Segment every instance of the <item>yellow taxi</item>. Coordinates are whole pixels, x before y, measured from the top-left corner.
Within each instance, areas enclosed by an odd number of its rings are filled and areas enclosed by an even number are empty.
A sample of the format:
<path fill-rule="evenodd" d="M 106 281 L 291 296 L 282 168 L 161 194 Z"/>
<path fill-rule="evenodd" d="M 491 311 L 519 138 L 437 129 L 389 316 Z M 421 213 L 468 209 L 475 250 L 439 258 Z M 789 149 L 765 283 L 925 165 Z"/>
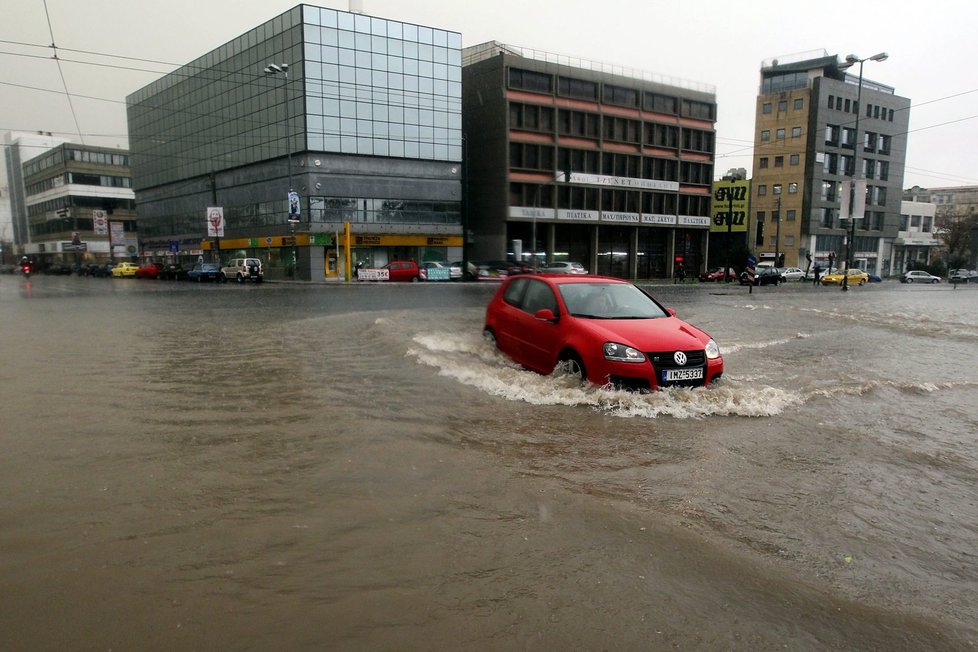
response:
<path fill-rule="evenodd" d="M 113 267 L 111 273 L 113 277 L 136 277 L 136 271 L 140 266 L 130 262 L 122 262 Z"/>
<path fill-rule="evenodd" d="M 865 272 L 857 268 L 849 268 L 847 285 L 863 285 L 869 281 L 869 275 Z M 831 284 L 840 285 L 846 275 L 841 269 L 833 273 L 823 275 L 820 280 L 822 285 L 829 285 Z"/>

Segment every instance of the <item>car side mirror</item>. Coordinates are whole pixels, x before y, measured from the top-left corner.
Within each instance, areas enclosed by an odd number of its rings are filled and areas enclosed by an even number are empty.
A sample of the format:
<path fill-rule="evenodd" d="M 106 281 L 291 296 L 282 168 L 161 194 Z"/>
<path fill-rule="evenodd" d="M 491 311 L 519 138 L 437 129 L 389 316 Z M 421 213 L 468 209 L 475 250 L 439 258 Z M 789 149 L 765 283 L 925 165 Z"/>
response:
<path fill-rule="evenodd" d="M 555 323 L 557 319 L 554 313 L 550 308 L 544 308 L 537 311 L 534 315 L 536 319 Z"/>
<path fill-rule="evenodd" d="M 676 317 L 677 315 L 676 310 L 673 308 L 670 307 L 666 308 L 667 313 L 672 317 Z"/>

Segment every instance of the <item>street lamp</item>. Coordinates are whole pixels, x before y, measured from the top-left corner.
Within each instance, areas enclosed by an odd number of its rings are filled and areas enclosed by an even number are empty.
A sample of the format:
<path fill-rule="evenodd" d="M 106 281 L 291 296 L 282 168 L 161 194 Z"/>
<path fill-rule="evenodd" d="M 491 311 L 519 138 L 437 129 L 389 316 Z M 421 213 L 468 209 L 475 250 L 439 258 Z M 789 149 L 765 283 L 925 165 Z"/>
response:
<path fill-rule="evenodd" d="M 269 75 L 283 75 L 283 93 L 285 114 L 286 132 L 285 138 L 287 154 L 288 188 L 287 204 L 292 250 L 292 261 L 291 270 L 292 278 L 296 278 L 297 264 L 297 257 L 295 233 L 295 226 L 300 217 L 299 202 L 298 196 L 293 187 L 292 172 L 292 155 L 290 117 L 288 102 L 288 74 L 289 64 L 285 63 L 277 64 L 273 63 L 264 67 L 264 72 Z"/>
<path fill-rule="evenodd" d="M 842 71 L 858 63 L 859 67 L 856 105 L 855 109 L 856 115 L 854 130 L 854 140 L 853 167 L 851 177 L 851 192 L 853 193 L 849 202 L 849 218 L 843 218 L 840 214 L 840 219 L 850 219 L 846 247 L 845 269 L 841 286 L 842 291 L 848 291 L 848 271 L 851 265 L 854 251 L 855 223 L 856 219 L 861 219 L 852 214 L 857 196 L 856 180 L 859 173 L 858 162 L 858 151 L 861 146 L 859 135 L 859 127 L 860 115 L 862 110 L 861 97 L 863 82 L 863 63 L 869 60 L 881 62 L 886 60 L 889 56 L 885 51 L 866 58 L 860 58 L 856 55 L 852 54 L 846 56 L 845 63 L 839 66 Z"/>

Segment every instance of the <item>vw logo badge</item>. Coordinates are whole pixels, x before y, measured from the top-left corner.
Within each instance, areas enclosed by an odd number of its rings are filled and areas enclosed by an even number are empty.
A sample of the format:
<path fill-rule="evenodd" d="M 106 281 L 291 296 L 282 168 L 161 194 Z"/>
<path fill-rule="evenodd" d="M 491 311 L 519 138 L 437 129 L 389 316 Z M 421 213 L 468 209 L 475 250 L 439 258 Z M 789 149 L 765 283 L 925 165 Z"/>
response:
<path fill-rule="evenodd" d="M 681 351 L 677 351 L 674 355 L 674 359 L 677 365 L 682 366 L 686 365 L 687 361 L 687 357 L 685 353 Z"/>

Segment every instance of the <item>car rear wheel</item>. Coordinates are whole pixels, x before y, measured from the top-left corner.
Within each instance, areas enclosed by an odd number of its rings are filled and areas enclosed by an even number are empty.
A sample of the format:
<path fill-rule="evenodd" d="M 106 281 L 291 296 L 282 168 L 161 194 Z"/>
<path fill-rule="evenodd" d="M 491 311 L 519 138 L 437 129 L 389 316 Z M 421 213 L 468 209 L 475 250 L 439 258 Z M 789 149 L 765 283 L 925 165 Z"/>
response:
<path fill-rule="evenodd" d="M 906 281 L 909 284 L 913 283 L 915 281 L 911 278 L 907 278 Z"/>
<path fill-rule="evenodd" d="M 562 368 L 566 374 L 576 377 L 582 384 L 587 380 L 587 373 L 583 361 L 575 352 L 571 351 L 563 353 L 559 360 L 558 366 Z"/>
<path fill-rule="evenodd" d="M 240 284 L 244 282 L 244 279 L 241 273 L 239 271 L 236 276 L 236 282 Z"/>

